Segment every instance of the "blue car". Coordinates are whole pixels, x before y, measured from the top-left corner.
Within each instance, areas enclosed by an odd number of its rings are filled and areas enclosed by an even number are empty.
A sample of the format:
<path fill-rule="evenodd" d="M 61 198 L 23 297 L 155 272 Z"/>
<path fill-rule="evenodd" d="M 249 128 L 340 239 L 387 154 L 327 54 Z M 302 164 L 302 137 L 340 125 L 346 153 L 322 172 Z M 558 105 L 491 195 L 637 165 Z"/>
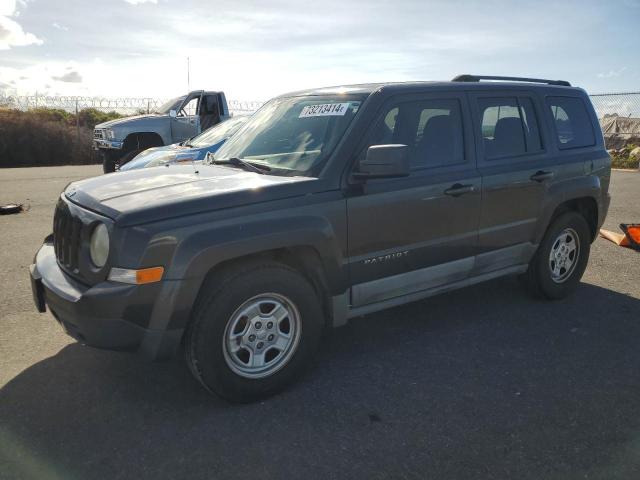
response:
<path fill-rule="evenodd" d="M 237 116 L 216 125 L 196 136 L 181 143 L 166 146 L 150 148 L 142 152 L 130 161 L 119 168 L 120 171 L 132 170 L 146 167 L 161 166 L 170 164 L 197 161 L 202 161 L 208 152 L 215 152 L 247 122 L 249 116 Z"/>

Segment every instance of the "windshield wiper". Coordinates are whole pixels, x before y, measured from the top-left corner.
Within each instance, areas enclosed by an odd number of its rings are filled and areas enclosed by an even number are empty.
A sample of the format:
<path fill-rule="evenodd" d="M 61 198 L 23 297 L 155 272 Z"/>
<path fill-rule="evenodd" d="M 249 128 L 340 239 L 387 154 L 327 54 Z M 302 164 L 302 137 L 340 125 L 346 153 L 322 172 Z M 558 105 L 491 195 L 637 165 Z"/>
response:
<path fill-rule="evenodd" d="M 245 169 L 251 171 L 261 174 L 271 170 L 271 168 L 265 165 L 255 163 L 251 163 L 236 157 L 232 157 L 225 159 L 213 159 L 212 164 L 228 164 L 240 167 Z"/>

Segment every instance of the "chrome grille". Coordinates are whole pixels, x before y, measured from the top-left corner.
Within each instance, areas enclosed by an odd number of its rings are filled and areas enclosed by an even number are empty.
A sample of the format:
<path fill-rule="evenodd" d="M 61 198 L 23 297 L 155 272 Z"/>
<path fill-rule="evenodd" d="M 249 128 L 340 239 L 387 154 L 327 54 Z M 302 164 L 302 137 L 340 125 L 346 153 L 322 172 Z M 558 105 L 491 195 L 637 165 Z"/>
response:
<path fill-rule="evenodd" d="M 94 129 L 94 139 L 103 139 L 104 137 L 104 133 L 102 129 Z"/>
<path fill-rule="evenodd" d="M 81 233 L 83 224 L 79 218 L 73 216 L 65 202 L 59 201 L 54 214 L 53 235 L 54 249 L 57 260 L 61 267 L 73 273 L 78 273 L 78 263 Z"/>

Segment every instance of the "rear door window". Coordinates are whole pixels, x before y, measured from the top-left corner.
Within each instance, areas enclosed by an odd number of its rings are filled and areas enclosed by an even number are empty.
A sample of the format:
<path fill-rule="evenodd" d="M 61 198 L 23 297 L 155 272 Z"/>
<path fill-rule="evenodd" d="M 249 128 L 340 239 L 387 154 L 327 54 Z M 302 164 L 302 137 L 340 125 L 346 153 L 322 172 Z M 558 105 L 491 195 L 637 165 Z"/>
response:
<path fill-rule="evenodd" d="M 582 99 L 575 97 L 547 97 L 547 104 L 550 109 L 554 121 L 558 142 L 559 149 L 566 149 L 586 147 L 595 145 L 595 136 L 591 120 L 584 103 Z"/>
<path fill-rule="evenodd" d="M 542 144 L 534 106 L 532 100 L 527 97 L 517 97 L 488 98 L 480 98 L 478 102 L 481 118 L 481 135 L 484 143 L 485 159 L 496 159 L 522 155 L 528 153 L 535 153 L 542 150 Z"/>

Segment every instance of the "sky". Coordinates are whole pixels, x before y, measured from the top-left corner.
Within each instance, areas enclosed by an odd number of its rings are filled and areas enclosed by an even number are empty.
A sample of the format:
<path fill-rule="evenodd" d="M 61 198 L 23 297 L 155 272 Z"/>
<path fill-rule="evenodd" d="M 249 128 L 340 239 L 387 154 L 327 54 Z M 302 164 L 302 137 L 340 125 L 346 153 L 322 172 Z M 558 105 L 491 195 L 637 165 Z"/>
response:
<path fill-rule="evenodd" d="M 45 94 L 168 98 L 185 93 L 189 89 L 224 90 L 230 99 L 262 101 L 287 91 L 333 85 L 382 81 L 447 80 L 460 73 L 538 77 L 568 80 L 592 93 L 640 91 L 640 0 L 577 1 L 540 0 L 536 1 L 326 0 L 312 2 L 295 0 L 0 0 L 0 90 L 21 94 Z M 187 56 L 190 60 L 189 86 L 187 80 Z"/>

